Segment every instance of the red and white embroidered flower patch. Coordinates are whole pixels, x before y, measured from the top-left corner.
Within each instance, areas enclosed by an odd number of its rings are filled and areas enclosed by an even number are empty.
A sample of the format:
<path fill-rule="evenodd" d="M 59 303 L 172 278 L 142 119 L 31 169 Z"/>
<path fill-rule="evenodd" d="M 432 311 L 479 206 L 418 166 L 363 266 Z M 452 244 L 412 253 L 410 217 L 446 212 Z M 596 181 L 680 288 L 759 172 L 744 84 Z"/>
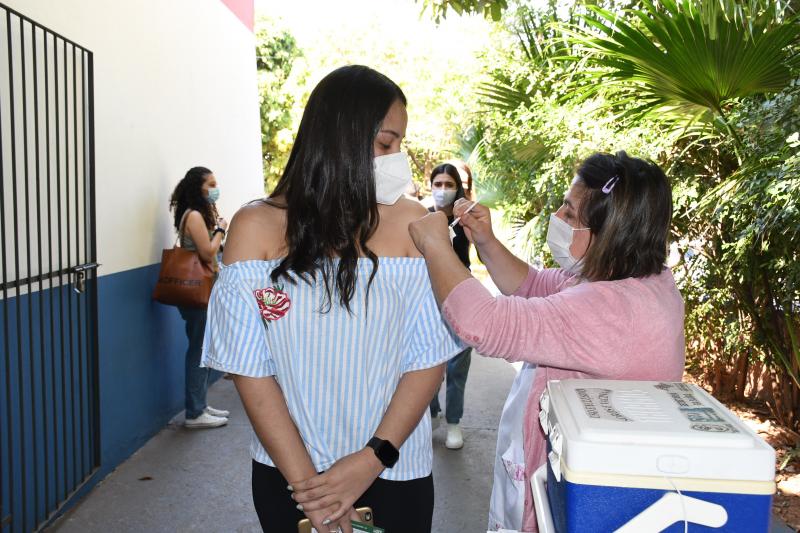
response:
<path fill-rule="evenodd" d="M 253 292 L 258 304 L 261 317 L 264 323 L 266 327 L 269 322 L 277 320 L 281 318 L 287 313 L 291 306 L 291 301 L 287 293 L 283 291 L 283 285 L 276 285 L 276 286 L 263 289 L 256 289 Z"/>

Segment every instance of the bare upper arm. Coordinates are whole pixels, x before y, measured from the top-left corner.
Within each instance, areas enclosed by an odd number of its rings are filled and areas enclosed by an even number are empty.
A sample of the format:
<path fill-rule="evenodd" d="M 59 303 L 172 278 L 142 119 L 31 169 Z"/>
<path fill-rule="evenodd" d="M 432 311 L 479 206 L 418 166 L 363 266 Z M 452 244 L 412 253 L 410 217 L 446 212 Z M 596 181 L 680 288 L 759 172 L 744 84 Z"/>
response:
<path fill-rule="evenodd" d="M 281 257 L 286 254 L 285 235 L 285 211 L 261 202 L 252 202 L 238 210 L 231 221 L 223 256 L 223 263 L 227 265 L 240 261 L 253 260 L 266 260 Z"/>
<path fill-rule="evenodd" d="M 418 219 L 424 217 L 429 213 L 428 209 L 419 202 L 418 201 L 406 198 L 402 198 L 397 202 L 403 210 L 404 215 L 410 217 L 409 221 Z"/>
<path fill-rule="evenodd" d="M 381 219 L 378 229 L 370 242 L 370 247 L 378 256 L 393 256 L 420 257 L 421 255 L 415 246 L 408 231 L 409 223 L 425 216 L 429 211 L 417 201 L 405 198 L 400 198 L 397 203 L 391 206 L 379 206 Z"/>
<path fill-rule="evenodd" d="M 412 240 L 408 231 L 408 225 L 412 222 L 428 215 L 430 211 L 417 201 L 404 199 L 405 201 L 403 207 L 403 217 L 404 219 L 402 223 L 404 230 L 403 234 L 408 250 L 408 255 L 411 257 L 421 257 L 421 254 Z"/>

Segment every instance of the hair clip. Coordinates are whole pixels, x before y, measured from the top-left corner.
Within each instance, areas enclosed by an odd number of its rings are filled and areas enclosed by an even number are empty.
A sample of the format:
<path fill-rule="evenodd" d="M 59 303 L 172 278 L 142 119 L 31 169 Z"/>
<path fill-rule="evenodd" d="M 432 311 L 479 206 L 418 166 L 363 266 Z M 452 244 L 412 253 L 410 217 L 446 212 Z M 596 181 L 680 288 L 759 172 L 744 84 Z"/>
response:
<path fill-rule="evenodd" d="M 619 176 L 614 176 L 608 180 L 602 188 L 602 192 L 606 194 L 608 194 L 612 191 L 616 184 L 619 180 Z"/>

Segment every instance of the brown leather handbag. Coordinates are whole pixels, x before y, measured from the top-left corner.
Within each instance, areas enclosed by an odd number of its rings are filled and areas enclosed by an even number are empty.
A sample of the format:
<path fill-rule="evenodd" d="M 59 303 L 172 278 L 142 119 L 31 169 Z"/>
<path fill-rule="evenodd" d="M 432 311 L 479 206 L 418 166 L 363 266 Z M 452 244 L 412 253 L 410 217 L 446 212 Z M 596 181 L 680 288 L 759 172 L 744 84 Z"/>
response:
<path fill-rule="evenodd" d="M 200 258 L 197 252 L 183 248 L 178 245 L 182 231 L 179 231 L 178 239 L 172 249 L 163 249 L 160 271 L 152 296 L 154 300 L 167 305 L 201 308 L 207 307 L 214 280 L 214 273 L 211 267 Z M 181 222 L 181 230 L 184 225 L 187 212 Z"/>

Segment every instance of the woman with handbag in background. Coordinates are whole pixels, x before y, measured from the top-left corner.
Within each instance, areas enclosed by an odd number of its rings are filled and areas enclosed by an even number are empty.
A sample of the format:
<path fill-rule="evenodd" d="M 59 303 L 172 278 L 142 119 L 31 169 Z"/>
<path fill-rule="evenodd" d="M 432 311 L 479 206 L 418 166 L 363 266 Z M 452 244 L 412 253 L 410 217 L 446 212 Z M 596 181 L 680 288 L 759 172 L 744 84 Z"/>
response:
<path fill-rule="evenodd" d="M 201 261 L 209 265 L 215 274 L 218 269 L 217 260 L 228 225 L 227 221 L 218 214 L 214 203 L 220 197 L 215 175 L 209 169 L 202 167 L 192 167 L 176 187 L 170 201 L 170 207 L 174 214 L 174 225 L 178 232 L 181 248 L 196 251 Z M 177 306 L 185 322 L 188 341 L 185 364 L 185 427 L 192 429 L 218 427 L 227 424 L 229 412 L 212 408 L 205 401 L 212 370 L 200 366 L 202 346 L 206 323 L 207 307 Z"/>

